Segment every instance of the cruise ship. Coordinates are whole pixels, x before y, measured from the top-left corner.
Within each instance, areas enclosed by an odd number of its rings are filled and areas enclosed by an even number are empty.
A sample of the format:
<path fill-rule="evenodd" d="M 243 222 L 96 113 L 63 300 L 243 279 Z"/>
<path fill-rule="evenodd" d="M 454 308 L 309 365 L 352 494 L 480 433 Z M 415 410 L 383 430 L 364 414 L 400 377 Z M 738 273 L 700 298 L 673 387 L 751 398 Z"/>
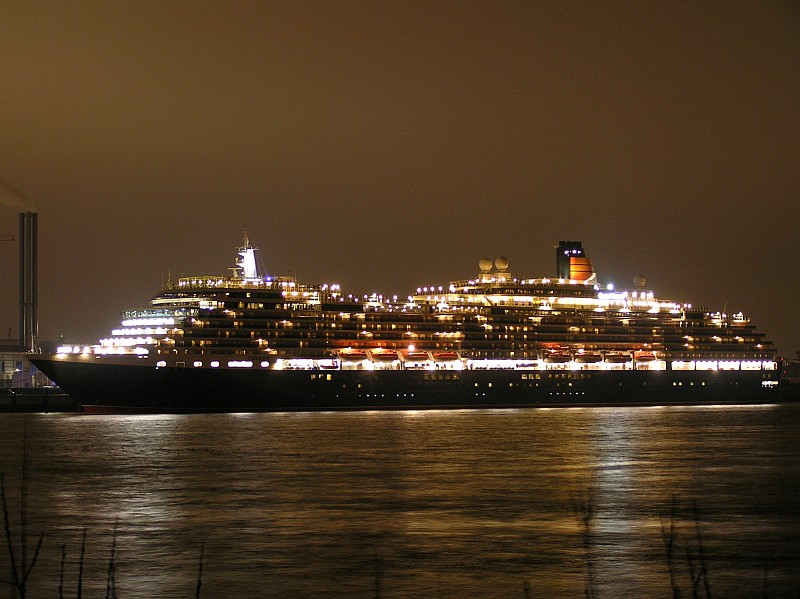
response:
<path fill-rule="evenodd" d="M 632 290 L 621 291 L 602 285 L 580 241 L 558 242 L 554 276 L 522 279 L 512 275 L 506 258 L 480 260 L 477 275 L 440 286 L 420 287 L 408 296 L 347 296 L 337 284 L 303 284 L 293 277 L 261 275 L 257 251 L 245 236 L 230 275 L 183 277 L 159 292 L 146 307 L 125 311 L 121 327 L 94 346 L 64 346 L 53 355 L 31 355 L 30 360 L 90 413 L 167 413 L 412 409 L 498 408 L 579 406 L 766 403 L 779 401 L 780 370 L 774 348 L 743 314 L 701 309 L 686 303 L 656 298 L 643 277 L 636 277 Z"/>

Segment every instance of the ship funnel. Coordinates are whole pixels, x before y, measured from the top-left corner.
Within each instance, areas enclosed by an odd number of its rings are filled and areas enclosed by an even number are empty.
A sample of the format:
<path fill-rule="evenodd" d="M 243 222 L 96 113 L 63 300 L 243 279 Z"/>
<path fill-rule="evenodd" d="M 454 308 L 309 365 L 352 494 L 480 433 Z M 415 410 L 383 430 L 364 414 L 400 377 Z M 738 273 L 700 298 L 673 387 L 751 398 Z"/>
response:
<path fill-rule="evenodd" d="M 560 241 L 556 249 L 556 258 L 557 278 L 564 279 L 569 279 L 592 283 L 596 281 L 596 274 L 590 260 L 586 255 L 581 242 L 577 241 Z"/>
<path fill-rule="evenodd" d="M 21 350 L 27 352 L 36 351 L 38 343 L 38 223 L 38 214 L 33 212 L 24 212 L 19 214 L 19 341 Z"/>

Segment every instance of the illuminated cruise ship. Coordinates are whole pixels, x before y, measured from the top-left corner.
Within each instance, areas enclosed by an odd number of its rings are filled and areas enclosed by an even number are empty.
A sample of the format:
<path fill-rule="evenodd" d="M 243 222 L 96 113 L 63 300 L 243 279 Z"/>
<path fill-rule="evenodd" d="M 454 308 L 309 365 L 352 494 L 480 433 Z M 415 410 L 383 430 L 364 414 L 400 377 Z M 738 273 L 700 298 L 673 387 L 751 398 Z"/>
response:
<path fill-rule="evenodd" d="M 409 296 L 345 295 L 337 284 L 305 285 L 292 278 L 260 275 L 255 250 L 245 237 L 231 275 L 180 278 L 152 299 L 148 307 L 124 312 L 122 326 L 94 347 L 63 347 L 53 356 L 34 356 L 30 359 L 88 411 L 189 412 L 556 406 L 577 405 L 636 405 L 767 402 L 778 399 L 779 371 L 773 347 L 742 313 L 727 314 L 657 297 L 638 276 L 633 290 L 618 291 L 602 286 L 580 242 L 561 241 L 556 248 L 556 271 L 553 277 L 519 278 L 512 276 L 507 259 L 481 260 L 477 276 L 434 287 L 421 287 Z"/>

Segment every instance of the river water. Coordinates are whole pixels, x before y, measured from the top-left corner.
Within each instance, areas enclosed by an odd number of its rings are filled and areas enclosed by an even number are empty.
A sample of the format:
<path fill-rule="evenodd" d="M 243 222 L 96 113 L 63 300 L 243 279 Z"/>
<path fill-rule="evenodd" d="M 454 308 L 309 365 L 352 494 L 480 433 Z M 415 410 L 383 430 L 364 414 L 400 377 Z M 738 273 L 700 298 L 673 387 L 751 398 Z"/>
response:
<path fill-rule="evenodd" d="M 40 533 L 45 534 L 28 582 L 29 597 L 68 597 L 82 597 L 181 598 L 200 597 L 354 598 L 672 597 L 675 588 L 685 597 L 766 597 L 800 597 L 800 404 L 777 406 L 556 409 L 161 416 L 0 415 L 0 459 L 16 564 L 31 562 Z M 4 538 L 0 552 L 0 579 L 12 579 L 9 551 Z M 86 532 L 82 574 L 80 554 Z M 13 596 L 5 584 L 0 597 Z"/>

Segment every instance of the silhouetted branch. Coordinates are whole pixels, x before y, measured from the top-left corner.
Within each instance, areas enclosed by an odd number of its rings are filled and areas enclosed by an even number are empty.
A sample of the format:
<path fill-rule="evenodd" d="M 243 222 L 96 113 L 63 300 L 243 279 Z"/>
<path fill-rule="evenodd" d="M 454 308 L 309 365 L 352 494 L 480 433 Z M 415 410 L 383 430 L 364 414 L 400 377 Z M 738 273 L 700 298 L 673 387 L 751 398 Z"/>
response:
<path fill-rule="evenodd" d="M 23 419 L 22 454 L 21 476 L 20 487 L 20 565 L 24 573 L 26 569 L 27 557 L 27 488 L 28 462 L 28 437 L 27 433 L 28 419 L 27 414 Z M 26 577 L 23 573 L 23 585 L 24 587 Z"/>
<path fill-rule="evenodd" d="M 698 599 L 698 591 L 701 573 L 695 571 L 695 566 L 694 559 L 691 553 L 691 551 L 687 546 L 686 551 L 687 560 L 689 567 L 689 571 L 692 584 L 692 599 Z"/>
<path fill-rule="evenodd" d="M 116 599 L 115 578 L 115 555 L 117 534 L 118 520 L 117 520 L 114 527 L 112 541 L 111 551 L 108 568 L 107 577 L 106 599 Z"/>
<path fill-rule="evenodd" d="M 79 565 L 79 571 L 77 592 L 76 599 L 81 599 L 82 595 L 83 570 L 84 566 L 84 562 L 86 539 L 86 528 L 84 528 L 82 538 L 80 558 Z"/>
<path fill-rule="evenodd" d="M 693 505 L 695 520 L 695 526 L 698 549 L 698 555 L 700 562 L 700 574 L 703 585 L 705 591 L 706 599 L 712 599 L 709 581 L 708 580 L 708 573 L 700 527 L 700 513 L 696 501 L 694 501 Z"/>
<path fill-rule="evenodd" d="M 41 533 L 39 537 L 31 564 L 27 568 L 24 573 L 23 578 L 23 583 L 27 582 L 27 580 L 30 574 L 38 559 L 40 551 L 44 536 L 44 533 Z"/>
<path fill-rule="evenodd" d="M 382 562 L 378 554 L 378 550 L 376 546 L 374 553 L 374 575 L 375 595 L 375 599 L 380 599 L 381 593 L 383 573 L 382 568 Z"/>
<path fill-rule="evenodd" d="M 12 580 L 8 581 L 4 580 L 0 582 L 10 585 L 15 588 L 21 599 L 25 599 L 26 595 L 26 587 L 27 581 L 38 559 L 44 536 L 43 532 L 39 537 L 34 555 L 30 565 L 27 565 L 24 559 L 18 563 L 14 546 L 10 520 L 8 510 L 8 505 L 5 490 L 5 482 L 3 474 L 0 472 L 0 501 L 2 505 L 4 524 L 4 529 L 12 574 Z M 24 552 L 24 544 L 21 539 L 21 546 Z M 25 536 L 23 531 L 22 537 Z"/>
<path fill-rule="evenodd" d="M 669 529 L 666 528 L 663 519 L 661 521 L 661 534 L 665 549 L 669 576 L 673 599 L 680 599 L 680 590 L 676 583 L 674 570 L 675 570 L 673 557 L 676 537 L 675 525 L 676 498 L 673 494 L 671 503 Z"/>
<path fill-rule="evenodd" d="M 23 420 L 22 476 L 20 486 L 20 525 L 19 556 L 18 560 L 13 540 L 7 497 L 5 491 L 5 482 L 4 475 L 0 472 L 0 500 L 2 504 L 5 535 L 12 575 L 12 581 L 4 580 L 0 581 L 15 588 L 20 599 L 25 599 L 27 594 L 26 589 L 28 579 L 38 559 L 43 541 L 44 533 L 40 534 L 31 564 L 27 564 L 27 483 L 28 461 L 27 428 L 27 416 Z"/>
<path fill-rule="evenodd" d="M 24 590 L 22 588 L 17 565 L 10 522 L 9 518 L 7 500 L 5 492 L 5 484 L 4 475 L 0 472 L 0 497 L 2 504 L 5 534 L 11 569 L 12 577 L 10 584 L 20 592 L 20 596 L 24 598 Z"/>
<path fill-rule="evenodd" d="M 201 545 L 199 562 L 197 583 L 195 597 L 195 599 L 199 599 L 202 585 L 203 564 L 204 554 L 204 547 L 205 546 Z"/>
<path fill-rule="evenodd" d="M 531 588 L 529 581 L 525 580 L 523 583 L 523 598 L 526 599 L 532 599 Z"/>
<path fill-rule="evenodd" d="M 61 546 L 61 563 L 60 567 L 59 588 L 59 599 L 64 599 L 63 591 L 64 575 L 65 566 L 66 560 L 66 547 L 63 543 Z"/>
<path fill-rule="evenodd" d="M 573 501 L 573 509 L 579 513 L 583 526 L 583 541 L 586 563 L 586 580 L 585 595 L 586 599 L 591 599 L 595 596 L 594 589 L 593 564 L 591 554 L 591 527 L 595 509 L 594 506 L 592 489 L 590 488 L 588 491 L 585 499 L 581 498 Z"/>

